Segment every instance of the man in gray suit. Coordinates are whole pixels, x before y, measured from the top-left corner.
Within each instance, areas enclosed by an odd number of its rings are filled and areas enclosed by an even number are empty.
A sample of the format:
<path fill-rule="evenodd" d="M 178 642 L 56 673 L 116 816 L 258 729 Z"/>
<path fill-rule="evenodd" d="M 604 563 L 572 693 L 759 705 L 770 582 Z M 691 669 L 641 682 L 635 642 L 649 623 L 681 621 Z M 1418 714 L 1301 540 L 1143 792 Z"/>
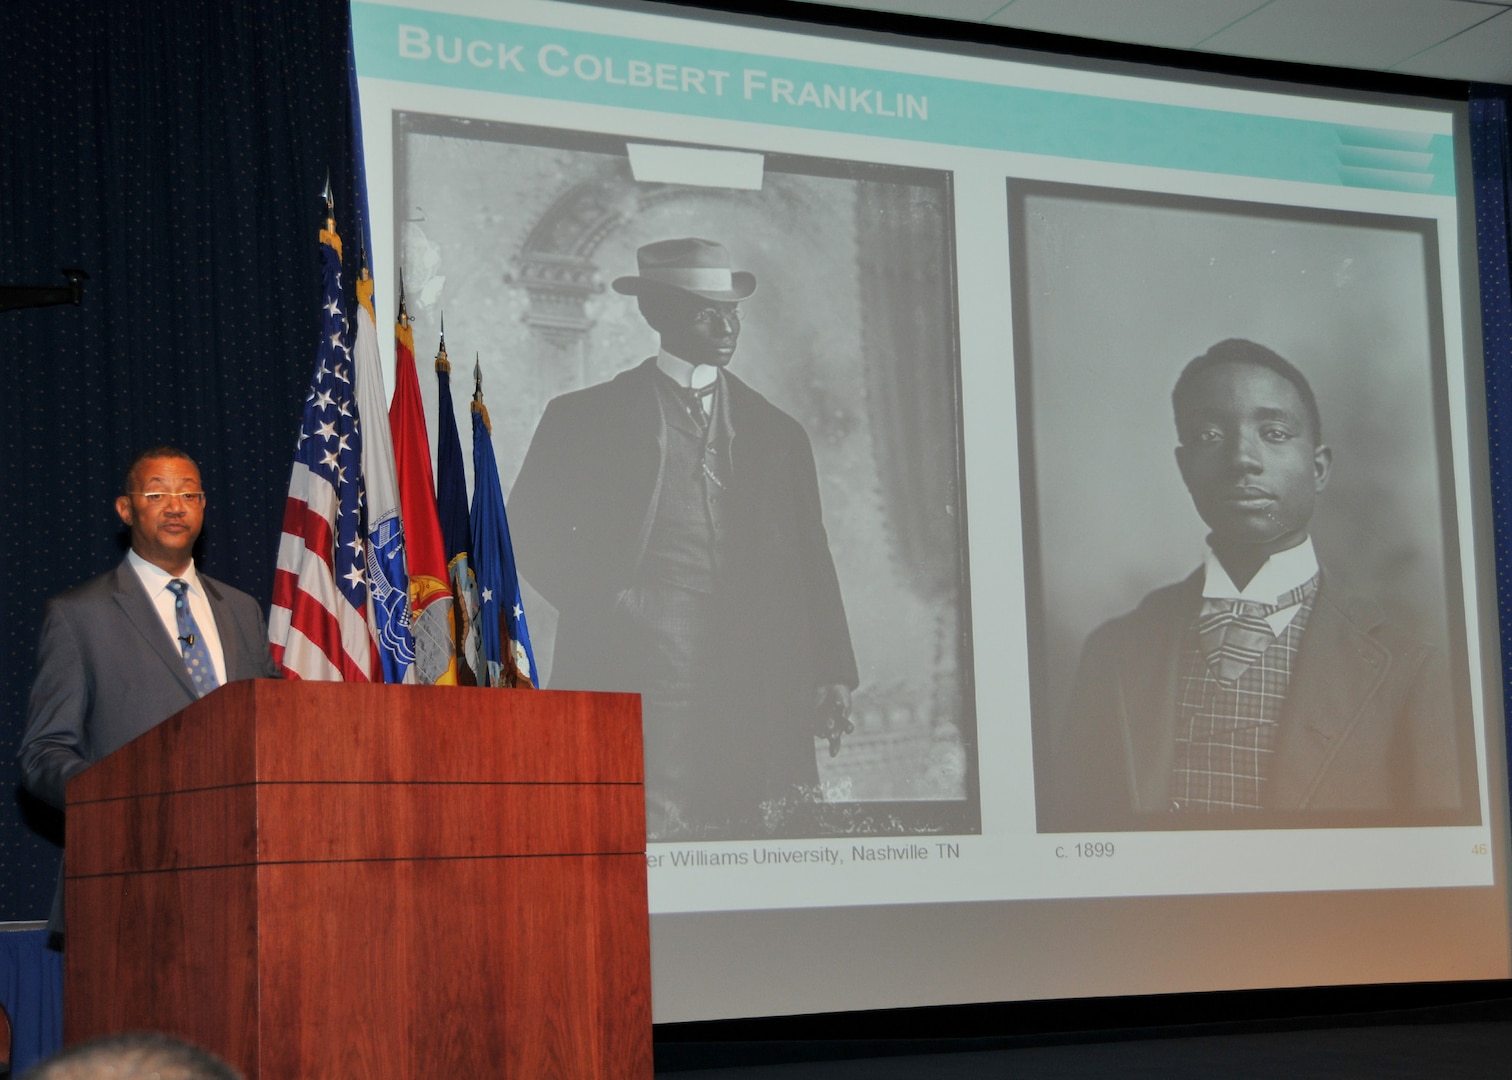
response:
<path fill-rule="evenodd" d="M 116 568 L 50 600 L 44 615 L 26 728 L 18 754 L 24 786 L 43 801 L 62 809 L 67 780 L 226 681 L 280 675 L 270 657 L 263 614 L 253 597 L 196 572 L 191 553 L 203 525 L 205 498 L 198 468 L 184 451 L 158 446 L 134 460 L 114 508 L 130 533 L 131 551 Z M 53 924 L 60 926 L 60 910 L 55 904 Z"/>

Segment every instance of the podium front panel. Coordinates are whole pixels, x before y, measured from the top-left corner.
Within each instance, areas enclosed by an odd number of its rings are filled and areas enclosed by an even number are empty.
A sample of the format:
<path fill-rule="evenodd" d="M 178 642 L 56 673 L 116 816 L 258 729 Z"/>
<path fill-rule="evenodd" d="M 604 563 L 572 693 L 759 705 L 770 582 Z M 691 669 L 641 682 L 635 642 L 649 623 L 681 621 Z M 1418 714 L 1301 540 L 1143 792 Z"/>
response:
<path fill-rule="evenodd" d="M 634 695 L 256 681 L 228 684 L 79 775 L 68 786 L 66 1038 L 71 1042 L 107 1032 L 149 1028 L 179 1034 L 222 1054 L 248 1076 L 375 1078 L 431 1074 L 650 1078 L 652 1073 L 650 967 L 639 702 Z"/>

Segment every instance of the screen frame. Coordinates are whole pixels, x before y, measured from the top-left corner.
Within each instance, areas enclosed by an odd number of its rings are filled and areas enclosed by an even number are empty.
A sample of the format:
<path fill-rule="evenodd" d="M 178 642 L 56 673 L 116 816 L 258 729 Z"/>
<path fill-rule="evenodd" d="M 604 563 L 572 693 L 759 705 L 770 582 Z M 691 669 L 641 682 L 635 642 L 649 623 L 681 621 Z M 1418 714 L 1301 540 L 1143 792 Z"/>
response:
<path fill-rule="evenodd" d="M 1457 175 L 1469 178 L 1468 86 L 1461 83 L 1390 74 L 1360 72 L 1104 43 L 915 17 L 802 4 L 643 4 L 591 2 L 587 5 L 686 18 L 693 12 L 716 23 L 852 38 L 1052 66 L 1198 83 L 1206 86 L 1273 91 L 1339 100 L 1410 106 L 1418 102 L 1453 106 Z M 1461 296 L 1473 499 L 1471 541 L 1482 602 L 1478 606 L 1482 642 L 1499 641 L 1498 649 L 1481 648 L 1488 778 L 1500 767 L 1500 783 L 1492 783 L 1490 825 L 1497 849 L 1494 889 L 1506 894 L 1507 733 L 1502 691 L 1503 650 L 1489 568 L 1494 567 L 1495 542 L 1490 500 L 1490 483 L 1494 467 L 1487 435 L 1484 367 L 1476 259 L 1463 256 L 1475 252 L 1473 212 L 1460 214 Z M 1206 992 L 1263 993 L 1268 991 L 1216 987 L 1157 997 L 1168 999 Z M 894 1015 L 889 1005 L 875 1002 L 855 1005 L 875 1016 Z M 677 946 L 695 951 L 708 942 L 702 934 Z M 1468 212 L 1468 182 L 1461 182 L 1459 196 Z M 688 915 L 653 916 L 654 934 L 664 920 Z M 707 1020 L 690 1023 L 713 1024 L 738 1021 Z M 810 1018 L 835 1014 L 806 1012 Z M 990 1000 L 968 996 L 955 1001 Z M 1053 998 L 1029 998 L 1019 1001 L 1049 1001 Z M 743 1017 L 763 1015 L 753 1010 Z"/>

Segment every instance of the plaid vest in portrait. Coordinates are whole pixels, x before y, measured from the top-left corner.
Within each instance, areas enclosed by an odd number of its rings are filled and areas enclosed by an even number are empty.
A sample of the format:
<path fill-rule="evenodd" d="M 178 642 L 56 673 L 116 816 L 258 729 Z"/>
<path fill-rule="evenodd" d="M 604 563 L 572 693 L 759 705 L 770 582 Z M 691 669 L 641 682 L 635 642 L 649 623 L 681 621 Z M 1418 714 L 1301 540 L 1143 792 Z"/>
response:
<path fill-rule="evenodd" d="M 1245 649 L 1259 654 L 1234 679 L 1222 679 L 1215 673 L 1226 660 L 1215 648 L 1204 649 L 1198 628 L 1210 615 L 1200 613 L 1185 632 L 1180 663 L 1176 741 L 1170 788 L 1172 812 L 1215 812 L 1260 809 L 1265 805 L 1265 786 L 1298 648 L 1311 613 L 1318 582 L 1317 576 L 1280 599 L 1277 606 L 1284 608 L 1300 600 L 1301 606 L 1285 629 L 1266 646 Z"/>

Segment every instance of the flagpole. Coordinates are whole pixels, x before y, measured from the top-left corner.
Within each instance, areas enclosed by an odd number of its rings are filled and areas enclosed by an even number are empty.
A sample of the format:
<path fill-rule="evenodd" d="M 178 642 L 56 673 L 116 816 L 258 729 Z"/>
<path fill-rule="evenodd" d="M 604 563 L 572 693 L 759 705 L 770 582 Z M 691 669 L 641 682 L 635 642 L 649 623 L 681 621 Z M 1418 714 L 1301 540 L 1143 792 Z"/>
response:
<path fill-rule="evenodd" d="M 361 466 L 366 505 L 363 535 L 369 584 L 369 620 L 380 658 L 382 681 L 393 683 L 414 682 L 415 647 L 412 632 L 404 522 L 402 517 L 393 443 L 389 426 L 373 299 L 374 287 L 364 255 L 357 290 L 359 304 L 354 348 L 355 392 L 364 425 Z"/>
<path fill-rule="evenodd" d="M 329 175 L 322 194 L 328 214 L 320 236 L 322 275 L 321 331 L 309 391 L 305 401 L 286 501 L 269 621 L 270 650 L 287 678 L 371 682 L 377 669 L 376 652 L 367 619 L 368 590 L 360 522 L 362 517 L 360 413 L 352 395 L 353 373 L 341 284 L 341 241 L 336 229 Z"/>
<path fill-rule="evenodd" d="M 480 601 L 480 624 L 488 686 L 531 687 L 538 685 L 538 675 L 525 614 L 491 434 L 491 423 L 483 400 L 480 359 L 475 355 L 475 388 L 471 408 L 473 423 L 474 491 L 472 510 L 473 546 Z"/>

